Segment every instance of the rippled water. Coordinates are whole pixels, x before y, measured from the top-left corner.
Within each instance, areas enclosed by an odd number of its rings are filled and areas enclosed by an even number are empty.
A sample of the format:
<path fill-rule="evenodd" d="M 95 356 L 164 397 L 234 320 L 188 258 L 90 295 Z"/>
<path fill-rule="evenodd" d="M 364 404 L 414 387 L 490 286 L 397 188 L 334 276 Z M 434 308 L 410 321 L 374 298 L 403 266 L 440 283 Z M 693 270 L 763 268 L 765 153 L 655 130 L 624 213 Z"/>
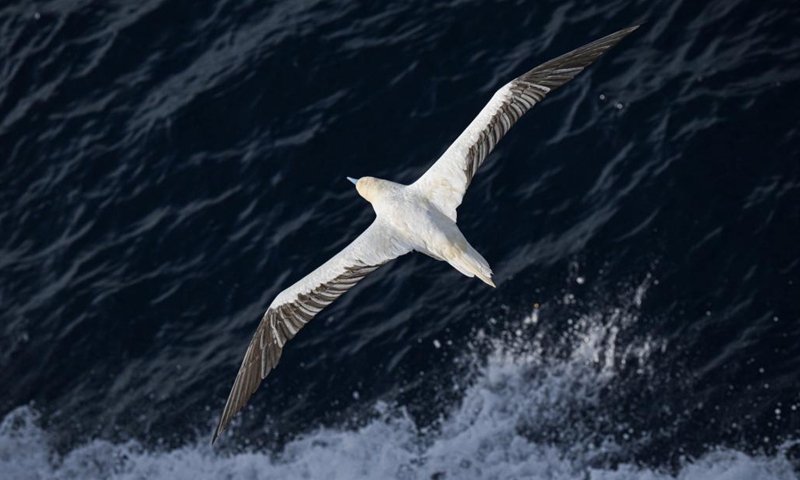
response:
<path fill-rule="evenodd" d="M 800 123 L 800 9 L 790 2 L 724 1 L 419 2 L 337 3 L 326 1 L 74 1 L 0 4 L 0 413 L 0 478 L 439 478 L 797 478 L 800 430 L 800 248 Z M 374 215 L 344 177 L 373 175 L 409 183 L 426 169 L 503 83 L 543 61 L 643 19 L 646 25 L 518 123 L 478 173 L 459 212 L 460 227 L 496 272 L 496 291 L 420 254 L 404 257 L 370 276 L 296 336 L 275 370 L 214 451 L 207 444 L 249 339 L 271 298 L 350 242 Z"/>

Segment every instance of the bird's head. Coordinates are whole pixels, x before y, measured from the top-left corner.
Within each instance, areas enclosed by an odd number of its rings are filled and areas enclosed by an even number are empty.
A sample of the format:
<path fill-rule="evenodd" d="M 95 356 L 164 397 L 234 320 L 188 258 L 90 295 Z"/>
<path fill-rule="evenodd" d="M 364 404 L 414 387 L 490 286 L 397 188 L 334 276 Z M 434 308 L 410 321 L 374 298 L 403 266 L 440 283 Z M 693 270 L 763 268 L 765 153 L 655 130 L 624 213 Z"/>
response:
<path fill-rule="evenodd" d="M 380 180 L 373 177 L 365 177 L 357 178 L 347 177 L 347 179 L 355 185 L 359 195 L 371 203 L 375 198 L 380 188 Z"/>

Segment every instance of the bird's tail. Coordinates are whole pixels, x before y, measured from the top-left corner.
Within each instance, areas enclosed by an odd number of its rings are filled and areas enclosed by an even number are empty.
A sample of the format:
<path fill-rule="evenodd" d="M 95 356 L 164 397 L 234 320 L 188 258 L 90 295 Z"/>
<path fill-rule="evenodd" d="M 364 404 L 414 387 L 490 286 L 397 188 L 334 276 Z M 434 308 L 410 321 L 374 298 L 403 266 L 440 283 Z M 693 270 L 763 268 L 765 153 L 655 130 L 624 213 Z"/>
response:
<path fill-rule="evenodd" d="M 459 252 L 451 258 L 447 259 L 448 263 L 461 273 L 468 277 L 477 277 L 484 282 L 489 285 L 496 288 L 496 286 L 492 280 L 492 271 L 488 263 L 472 246 L 467 243 L 465 249 Z"/>

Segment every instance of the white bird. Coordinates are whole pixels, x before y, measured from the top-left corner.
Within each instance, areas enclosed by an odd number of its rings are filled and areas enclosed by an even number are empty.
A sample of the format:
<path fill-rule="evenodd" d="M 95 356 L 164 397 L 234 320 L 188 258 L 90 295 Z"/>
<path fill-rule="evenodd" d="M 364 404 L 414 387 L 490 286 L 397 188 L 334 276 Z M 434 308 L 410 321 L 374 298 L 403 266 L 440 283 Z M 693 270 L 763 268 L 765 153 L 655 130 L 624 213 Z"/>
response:
<path fill-rule="evenodd" d="M 412 251 L 417 251 L 446 262 L 468 277 L 476 277 L 493 287 L 492 271 L 488 263 L 469 243 L 456 225 L 456 210 L 477 170 L 499 141 L 519 118 L 548 94 L 565 84 L 635 29 L 638 25 L 614 33 L 545 63 L 516 78 L 498 90 L 474 120 L 427 172 L 410 186 L 372 177 L 350 178 L 360 195 L 372 204 L 377 217 L 366 230 L 342 251 L 301 280 L 279 294 L 266 311 L 245 354 L 212 440 L 212 445 L 280 359 L 284 345 L 309 321 L 328 305 L 370 273 L 391 260 Z"/>

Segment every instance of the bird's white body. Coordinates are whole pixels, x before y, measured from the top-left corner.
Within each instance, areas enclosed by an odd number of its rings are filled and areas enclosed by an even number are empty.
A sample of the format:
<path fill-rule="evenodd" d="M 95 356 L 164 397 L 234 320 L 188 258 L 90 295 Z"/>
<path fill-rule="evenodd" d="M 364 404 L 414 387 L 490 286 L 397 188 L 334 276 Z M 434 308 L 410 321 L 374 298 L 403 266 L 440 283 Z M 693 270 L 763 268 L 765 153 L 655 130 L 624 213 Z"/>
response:
<path fill-rule="evenodd" d="M 381 222 L 399 240 L 406 243 L 411 250 L 421 252 L 435 259 L 446 261 L 463 274 L 469 277 L 476 276 L 489 285 L 495 286 L 491 279 L 492 273 L 487 261 L 470 245 L 454 221 L 441 210 L 430 196 L 431 191 L 414 184 L 408 186 L 372 177 L 358 179 L 356 186 L 360 195 L 371 203 L 377 217 L 376 222 Z"/>
<path fill-rule="evenodd" d="M 440 158 L 412 185 L 404 185 L 371 177 L 352 179 L 360 195 L 371 203 L 377 218 L 358 238 L 324 264 L 280 293 L 266 311 L 247 350 L 214 435 L 214 441 L 245 404 L 261 382 L 278 363 L 284 346 L 302 327 L 324 308 L 374 270 L 393 259 L 414 250 L 447 262 L 464 275 L 478 278 L 493 287 L 492 272 L 487 262 L 468 242 L 456 224 L 458 208 L 477 170 L 499 141 L 519 118 L 546 96 L 569 81 L 611 47 L 638 27 L 632 27 L 612 34 L 545 63 L 516 78 L 498 90 L 483 109 Z"/>

